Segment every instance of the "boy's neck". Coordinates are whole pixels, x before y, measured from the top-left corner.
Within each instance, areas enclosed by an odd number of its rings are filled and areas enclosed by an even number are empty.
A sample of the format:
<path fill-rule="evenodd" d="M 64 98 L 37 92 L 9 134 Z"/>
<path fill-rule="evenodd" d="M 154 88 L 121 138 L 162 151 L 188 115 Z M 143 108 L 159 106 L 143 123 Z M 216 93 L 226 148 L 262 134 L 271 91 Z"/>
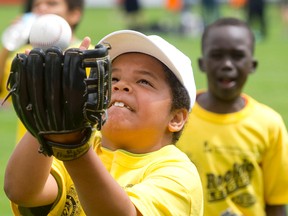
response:
<path fill-rule="evenodd" d="M 198 95 L 197 94 L 197 99 L 196 99 L 198 103 L 202 108 L 206 110 L 214 113 L 225 114 L 241 111 L 245 106 L 246 104 L 246 100 L 241 95 L 238 97 L 232 100 L 226 100 L 228 101 L 222 100 L 220 99 L 207 92 L 205 92 Z"/>

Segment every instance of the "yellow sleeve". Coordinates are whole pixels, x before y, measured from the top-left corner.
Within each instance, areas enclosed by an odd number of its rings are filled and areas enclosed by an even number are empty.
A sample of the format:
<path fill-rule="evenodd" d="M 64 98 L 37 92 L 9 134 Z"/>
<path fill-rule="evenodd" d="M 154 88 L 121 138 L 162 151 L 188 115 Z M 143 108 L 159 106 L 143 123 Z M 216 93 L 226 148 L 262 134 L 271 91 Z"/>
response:
<path fill-rule="evenodd" d="M 125 190 L 134 204 L 144 216 L 151 216 L 181 215 L 192 216 L 197 215 L 199 216 L 203 214 L 203 195 L 201 182 L 196 167 L 190 162 L 176 164 L 173 166 L 174 162 L 169 161 L 162 163 L 160 163 L 150 170 L 145 170 L 148 174 L 142 182 L 133 186 L 125 188 Z"/>

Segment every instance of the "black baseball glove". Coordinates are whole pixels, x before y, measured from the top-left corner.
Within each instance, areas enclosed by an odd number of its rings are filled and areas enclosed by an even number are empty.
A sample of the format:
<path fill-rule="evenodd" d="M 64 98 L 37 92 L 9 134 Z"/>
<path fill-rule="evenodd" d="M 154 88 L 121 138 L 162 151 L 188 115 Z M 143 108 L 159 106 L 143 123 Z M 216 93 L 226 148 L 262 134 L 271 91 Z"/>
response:
<path fill-rule="evenodd" d="M 40 143 L 39 152 L 49 156 L 54 156 L 61 160 L 72 160 L 79 157 L 89 150 L 90 145 L 88 141 L 95 127 L 100 130 L 106 119 L 106 110 L 110 101 L 111 93 L 111 64 L 108 52 L 109 46 L 99 44 L 93 49 L 87 50 L 69 49 L 63 53 L 58 47 L 53 47 L 44 52 L 42 49 L 36 48 L 31 50 L 29 55 L 23 54 L 17 54 L 12 63 L 10 75 L 7 83 L 7 87 L 12 97 L 12 102 L 17 115 L 30 133 L 37 138 Z M 48 136 L 77 134 L 77 140 L 73 141 L 61 143 L 53 141 L 47 138 Z"/>

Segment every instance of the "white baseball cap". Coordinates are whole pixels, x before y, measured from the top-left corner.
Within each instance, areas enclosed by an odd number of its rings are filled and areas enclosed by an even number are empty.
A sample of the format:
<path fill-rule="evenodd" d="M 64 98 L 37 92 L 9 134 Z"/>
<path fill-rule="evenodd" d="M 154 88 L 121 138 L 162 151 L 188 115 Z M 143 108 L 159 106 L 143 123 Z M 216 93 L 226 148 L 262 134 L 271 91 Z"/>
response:
<path fill-rule="evenodd" d="M 186 89 L 189 95 L 191 103 L 190 104 L 190 111 L 193 106 L 195 102 L 196 94 L 196 89 L 193 72 L 190 59 L 179 50 L 171 44 L 162 38 L 156 35 L 150 35 L 148 36 L 142 33 L 136 31 L 130 30 L 120 30 L 111 33 L 101 39 L 99 43 L 106 43 L 110 44 L 111 48 L 109 51 L 110 58 L 112 60 L 122 54 L 132 52 L 137 52 L 147 54 L 159 60 L 167 66 L 171 70 Z"/>

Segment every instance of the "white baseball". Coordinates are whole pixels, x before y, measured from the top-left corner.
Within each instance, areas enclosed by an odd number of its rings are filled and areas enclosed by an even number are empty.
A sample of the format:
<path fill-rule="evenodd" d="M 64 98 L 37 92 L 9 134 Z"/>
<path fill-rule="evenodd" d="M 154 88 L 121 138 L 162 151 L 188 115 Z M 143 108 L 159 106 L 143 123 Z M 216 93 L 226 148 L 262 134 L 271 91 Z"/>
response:
<path fill-rule="evenodd" d="M 48 49 L 50 47 L 55 46 L 60 48 L 64 51 L 69 45 L 71 40 L 72 34 L 71 28 L 65 19 L 57 15 L 53 14 L 47 14 L 39 17 L 37 19 L 33 24 L 30 31 L 29 40 L 30 44 L 35 48 L 41 48 L 44 50 Z"/>

